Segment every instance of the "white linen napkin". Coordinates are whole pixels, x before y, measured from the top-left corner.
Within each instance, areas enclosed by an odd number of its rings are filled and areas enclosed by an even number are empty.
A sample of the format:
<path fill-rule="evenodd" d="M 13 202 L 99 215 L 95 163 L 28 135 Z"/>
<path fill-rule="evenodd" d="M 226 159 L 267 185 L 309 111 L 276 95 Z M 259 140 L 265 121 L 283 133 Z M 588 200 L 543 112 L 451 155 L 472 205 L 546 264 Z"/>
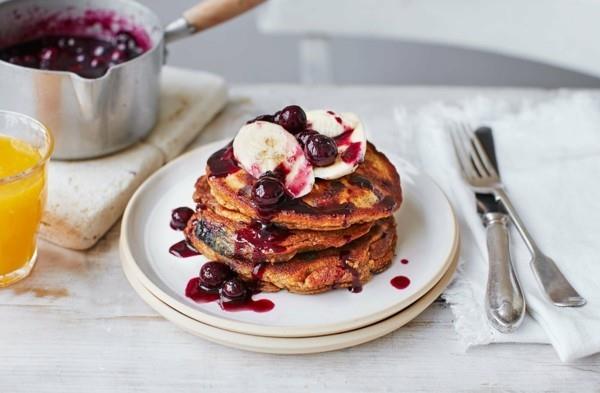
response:
<path fill-rule="evenodd" d="M 600 97 L 592 94 L 559 92 L 553 98 L 542 101 L 525 101 L 511 105 L 506 102 L 478 97 L 453 105 L 438 103 L 424 107 L 414 118 L 398 111 L 398 121 L 402 133 L 409 134 L 417 147 L 422 166 L 442 187 L 455 207 L 461 228 L 461 266 L 455 281 L 445 294 L 455 315 L 455 328 L 468 346 L 498 342 L 551 342 L 563 362 L 600 352 Z M 588 303 L 583 308 L 559 308 L 548 302 L 540 291 L 529 266 L 530 256 L 517 232 L 511 227 L 511 250 L 518 277 L 525 293 L 529 315 L 520 329 L 512 334 L 501 334 L 488 325 L 484 310 L 484 294 L 487 276 L 487 253 L 484 230 L 476 212 L 474 195 L 461 178 L 448 133 L 451 121 L 462 121 L 474 125 L 488 125 L 493 127 L 500 172 L 509 194 L 523 220 L 543 251 L 554 259 L 562 272 Z"/>
<path fill-rule="evenodd" d="M 225 105 L 227 101 L 227 88 L 223 78 L 213 74 L 170 67 L 164 67 L 161 78 L 161 101 L 159 119 L 148 137 L 131 147 L 107 156 L 94 159 L 77 161 L 51 161 L 49 166 L 48 199 L 40 230 L 41 237 L 63 247 L 82 250 L 92 247 L 121 216 L 130 197 L 145 179 L 167 162 L 177 157 Z"/>

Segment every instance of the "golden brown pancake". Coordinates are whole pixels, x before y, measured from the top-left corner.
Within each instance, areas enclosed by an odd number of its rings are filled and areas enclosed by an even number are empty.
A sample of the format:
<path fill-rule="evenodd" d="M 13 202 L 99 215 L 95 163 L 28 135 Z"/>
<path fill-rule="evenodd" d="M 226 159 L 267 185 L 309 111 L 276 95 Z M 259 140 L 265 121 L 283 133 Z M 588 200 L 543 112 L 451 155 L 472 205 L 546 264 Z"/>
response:
<path fill-rule="evenodd" d="M 348 228 L 335 231 L 292 230 L 273 224 L 263 224 L 257 221 L 252 221 L 238 213 L 231 212 L 232 218 L 228 218 L 223 209 L 216 202 L 208 190 L 208 184 L 204 180 L 199 189 L 205 191 L 198 199 L 199 203 L 198 208 L 185 231 L 188 239 L 196 237 L 220 254 L 231 258 L 246 259 L 254 263 L 265 262 L 275 263 L 288 261 L 298 253 L 310 251 L 316 251 L 332 247 L 340 247 L 366 234 L 372 227 L 374 223 L 363 223 L 354 225 Z M 215 207 L 219 212 L 214 211 Z"/>
<path fill-rule="evenodd" d="M 224 256 L 216 251 L 197 237 L 192 235 L 197 232 L 193 230 L 186 231 L 191 235 L 190 240 L 194 246 L 198 250 L 208 258 L 226 263 L 244 279 L 250 281 L 257 281 L 261 290 L 271 292 L 283 289 L 296 293 L 311 294 L 323 292 L 336 288 L 359 288 L 371 279 L 372 275 L 386 269 L 392 261 L 397 237 L 394 218 L 390 217 L 376 222 L 367 234 L 340 248 L 331 248 L 320 251 L 299 254 L 289 261 L 281 263 L 267 263 L 255 264 L 251 261 Z M 191 221 L 190 227 L 194 225 Z"/>
<path fill-rule="evenodd" d="M 364 162 L 360 164 L 354 173 L 335 180 L 327 180 L 317 179 L 311 192 L 306 196 L 284 202 L 274 211 L 269 213 L 269 221 L 293 229 L 328 230 L 339 230 L 360 223 L 369 222 L 390 216 L 393 212 L 399 208 L 402 201 L 402 194 L 399 175 L 386 156 L 378 151 L 372 144 L 368 143 Z M 211 168 L 207 166 L 208 183 L 211 193 L 222 207 L 230 211 L 238 212 L 247 217 L 257 218 L 263 215 L 252 200 L 251 189 L 256 179 L 241 169 L 220 177 L 211 175 Z M 197 189 L 196 200 L 200 196 Z"/>

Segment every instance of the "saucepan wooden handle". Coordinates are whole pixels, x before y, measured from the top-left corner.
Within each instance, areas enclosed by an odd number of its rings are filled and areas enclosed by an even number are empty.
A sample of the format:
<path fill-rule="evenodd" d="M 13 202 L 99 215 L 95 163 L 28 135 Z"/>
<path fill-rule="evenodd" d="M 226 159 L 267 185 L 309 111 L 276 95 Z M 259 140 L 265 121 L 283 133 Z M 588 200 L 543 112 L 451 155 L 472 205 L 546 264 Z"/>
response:
<path fill-rule="evenodd" d="M 193 26 L 196 32 L 204 30 L 219 24 L 235 17 L 247 11 L 264 2 L 266 0 L 205 0 L 184 12 L 183 16 L 189 25 Z"/>

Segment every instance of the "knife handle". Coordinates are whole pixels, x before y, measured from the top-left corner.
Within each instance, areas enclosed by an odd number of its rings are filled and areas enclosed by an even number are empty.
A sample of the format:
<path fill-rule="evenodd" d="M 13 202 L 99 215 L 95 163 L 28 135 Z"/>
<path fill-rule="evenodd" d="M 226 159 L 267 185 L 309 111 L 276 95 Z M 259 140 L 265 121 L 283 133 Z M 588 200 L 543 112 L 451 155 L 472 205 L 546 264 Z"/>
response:
<path fill-rule="evenodd" d="M 492 326 L 502 333 L 508 333 L 516 329 L 522 322 L 525 312 L 525 301 L 520 287 L 514 272 L 510 256 L 508 225 L 509 217 L 505 214 L 492 212 L 483 214 L 483 219 L 486 229 L 489 269 L 485 301 L 486 313 Z"/>

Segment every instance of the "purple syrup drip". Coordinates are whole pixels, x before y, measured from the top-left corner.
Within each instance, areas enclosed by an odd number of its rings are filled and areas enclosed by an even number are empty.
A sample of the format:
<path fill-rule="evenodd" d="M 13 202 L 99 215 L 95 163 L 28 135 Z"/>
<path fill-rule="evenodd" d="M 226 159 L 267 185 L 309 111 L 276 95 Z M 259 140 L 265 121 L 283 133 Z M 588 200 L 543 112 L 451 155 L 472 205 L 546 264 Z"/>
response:
<path fill-rule="evenodd" d="M 408 277 L 404 276 L 400 275 L 402 276 L 397 276 L 391 279 L 390 284 L 397 289 L 401 290 L 407 288 L 410 284 L 410 280 Z"/>
<path fill-rule="evenodd" d="M 197 251 L 194 247 L 185 240 L 176 243 L 172 245 L 169 249 L 169 253 L 177 257 L 182 258 L 186 258 L 201 255 L 201 253 Z"/>
<path fill-rule="evenodd" d="M 233 301 L 223 300 L 219 294 L 217 289 L 208 289 L 200 285 L 200 279 L 197 277 L 190 279 L 185 290 L 185 296 L 198 303 L 207 303 L 217 301 L 220 307 L 225 311 L 235 312 L 236 311 L 250 311 L 262 313 L 267 312 L 273 309 L 275 305 L 271 300 L 265 299 L 253 300 L 251 296 L 249 296 L 242 300 Z M 254 294 L 259 293 L 255 291 Z"/>
<path fill-rule="evenodd" d="M 350 257 L 350 251 L 346 250 L 342 250 L 340 253 L 340 257 L 342 262 L 342 265 L 344 269 L 351 273 L 352 277 L 352 285 L 348 290 L 353 293 L 358 293 L 362 292 L 362 284 L 360 280 L 360 276 L 359 272 L 355 268 L 348 264 Z"/>

